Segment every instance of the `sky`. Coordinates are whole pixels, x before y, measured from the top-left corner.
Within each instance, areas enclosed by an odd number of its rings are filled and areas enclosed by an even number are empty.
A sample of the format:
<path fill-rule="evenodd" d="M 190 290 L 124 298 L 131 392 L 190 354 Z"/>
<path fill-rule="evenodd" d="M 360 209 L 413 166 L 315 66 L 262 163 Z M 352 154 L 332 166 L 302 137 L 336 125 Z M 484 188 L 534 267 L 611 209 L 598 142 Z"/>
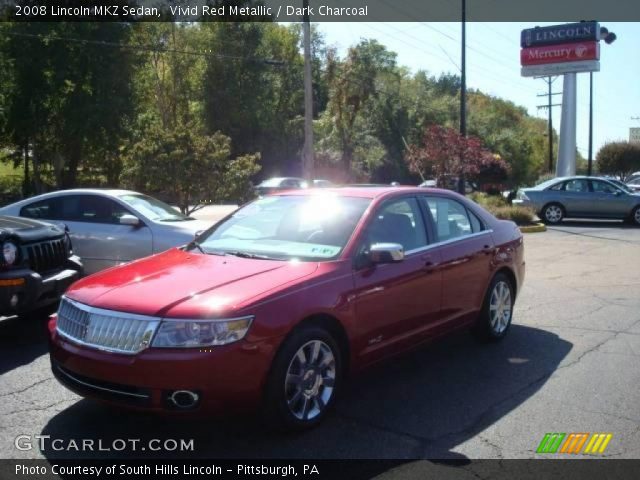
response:
<path fill-rule="evenodd" d="M 554 23 L 513 23 L 501 22 L 491 23 L 469 22 L 466 29 L 467 87 L 511 101 L 526 108 L 530 115 L 547 119 L 547 110 L 536 107 L 547 103 L 548 85 L 543 79 L 524 78 L 520 76 L 520 33 L 522 29 L 550 25 Z M 614 23 L 600 23 L 616 34 L 617 40 L 609 45 L 601 42 L 601 70 L 593 75 L 594 81 L 593 152 L 594 158 L 602 145 L 609 141 L 628 140 L 630 127 L 640 127 L 640 120 L 632 120 L 632 116 L 640 118 L 640 23 Z M 396 53 L 398 65 L 407 67 L 412 71 L 425 70 L 436 76 L 442 73 L 460 74 L 460 54 L 461 24 L 440 22 L 380 23 L 355 22 L 351 23 L 318 23 L 317 27 L 325 36 L 326 44 L 335 46 L 342 55 L 362 38 L 374 38 Z M 589 73 L 577 74 L 577 147 L 583 156 L 588 156 Z M 561 117 L 561 107 L 553 107 L 553 126 L 559 133 Z M 553 84 L 553 92 L 562 92 L 563 77 L 558 77 Z M 553 103 L 562 103 L 562 95 L 555 95 Z"/>

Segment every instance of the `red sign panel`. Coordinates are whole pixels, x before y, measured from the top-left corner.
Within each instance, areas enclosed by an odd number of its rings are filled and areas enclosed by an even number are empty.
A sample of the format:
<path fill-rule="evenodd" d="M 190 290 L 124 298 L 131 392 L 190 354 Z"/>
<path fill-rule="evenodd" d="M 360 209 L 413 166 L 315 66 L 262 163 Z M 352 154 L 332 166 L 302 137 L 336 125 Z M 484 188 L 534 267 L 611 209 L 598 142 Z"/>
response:
<path fill-rule="evenodd" d="M 553 63 L 572 62 L 588 60 L 599 60 L 599 42 L 592 41 L 588 42 L 570 43 L 544 46 L 527 48 L 523 48 L 520 53 L 522 66 L 549 64 Z"/>

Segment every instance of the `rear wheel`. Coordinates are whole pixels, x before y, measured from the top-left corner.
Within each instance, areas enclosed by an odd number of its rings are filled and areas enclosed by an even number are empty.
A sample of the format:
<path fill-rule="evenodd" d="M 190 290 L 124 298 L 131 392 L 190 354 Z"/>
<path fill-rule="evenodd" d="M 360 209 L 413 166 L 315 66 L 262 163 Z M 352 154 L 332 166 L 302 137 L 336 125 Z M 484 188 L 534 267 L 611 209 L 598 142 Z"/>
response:
<path fill-rule="evenodd" d="M 562 206 L 556 203 L 552 203 L 547 205 L 542 209 L 541 213 L 542 219 L 545 223 L 552 224 L 557 224 L 561 222 L 564 216 L 564 210 Z"/>
<path fill-rule="evenodd" d="M 515 298 L 514 289 L 510 278 L 504 273 L 497 273 L 493 279 L 487 292 L 474 332 L 479 339 L 485 341 L 499 341 L 506 335 L 511 324 L 512 317 Z"/>
<path fill-rule="evenodd" d="M 341 383 L 342 366 L 341 353 L 335 340 L 326 330 L 315 326 L 307 326 L 293 332 L 285 342 L 275 359 L 266 389 L 264 410 L 267 423 L 271 426 L 281 430 L 299 430 L 312 427 L 319 423 L 332 406 Z"/>

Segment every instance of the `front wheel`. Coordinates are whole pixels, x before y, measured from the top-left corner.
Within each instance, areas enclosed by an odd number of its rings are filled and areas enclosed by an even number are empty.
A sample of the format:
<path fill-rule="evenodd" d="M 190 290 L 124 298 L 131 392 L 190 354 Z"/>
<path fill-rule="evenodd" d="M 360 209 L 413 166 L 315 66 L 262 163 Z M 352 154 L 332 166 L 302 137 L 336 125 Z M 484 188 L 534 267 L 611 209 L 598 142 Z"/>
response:
<path fill-rule="evenodd" d="M 499 341 L 505 336 L 511 324 L 515 298 L 513 286 L 510 279 L 503 273 L 498 273 L 493 279 L 487 292 L 474 332 L 479 339 L 485 341 Z"/>
<path fill-rule="evenodd" d="M 299 430 L 312 427 L 319 423 L 333 404 L 341 381 L 341 370 L 342 364 L 340 351 L 333 337 L 324 328 L 314 327 L 304 327 L 292 334 L 285 342 L 275 359 L 265 392 L 265 419 L 269 425 L 280 430 Z"/>
<path fill-rule="evenodd" d="M 640 226 L 640 206 L 637 206 L 632 212 L 630 218 L 635 225 Z"/>
<path fill-rule="evenodd" d="M 557 224 L 561 222 L 564 216 L 564 211 L 561 205 L 557 204 L 549 204 L 544 207 L 541 213 L 542 219 L 545 223 L 552 224 Z"/>

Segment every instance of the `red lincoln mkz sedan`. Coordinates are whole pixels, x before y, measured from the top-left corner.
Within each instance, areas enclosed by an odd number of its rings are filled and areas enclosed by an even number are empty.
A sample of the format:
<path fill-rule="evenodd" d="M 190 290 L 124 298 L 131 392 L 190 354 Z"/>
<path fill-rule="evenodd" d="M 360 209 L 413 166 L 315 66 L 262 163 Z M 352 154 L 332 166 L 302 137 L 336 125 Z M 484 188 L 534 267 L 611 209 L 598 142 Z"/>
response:
<path fill-rule="evenodd" d="M 198 237 L 193 243 L 93 275 L 75 283 L 63 298 L 58 313 L 50 321 L 52 369 L 62 383 L 81 395 L 123 405 L 161 412 L 208 412 L 261 407 L 271 423 L 286 429 L 317 425 L 332 404 L 344 383 L 346 374 L 419 345 L 448 332 L 470 326 L 484 340 L 500 340 L 509 330 L 515 298 L 524 278 L 523 239 L 515 223 L 498 220 L 476 204 L 453 192 L 435 189 L 392 187 L 368 188 L 353 187 L 286 192 L 261 198 L 240 208 Z"/>

